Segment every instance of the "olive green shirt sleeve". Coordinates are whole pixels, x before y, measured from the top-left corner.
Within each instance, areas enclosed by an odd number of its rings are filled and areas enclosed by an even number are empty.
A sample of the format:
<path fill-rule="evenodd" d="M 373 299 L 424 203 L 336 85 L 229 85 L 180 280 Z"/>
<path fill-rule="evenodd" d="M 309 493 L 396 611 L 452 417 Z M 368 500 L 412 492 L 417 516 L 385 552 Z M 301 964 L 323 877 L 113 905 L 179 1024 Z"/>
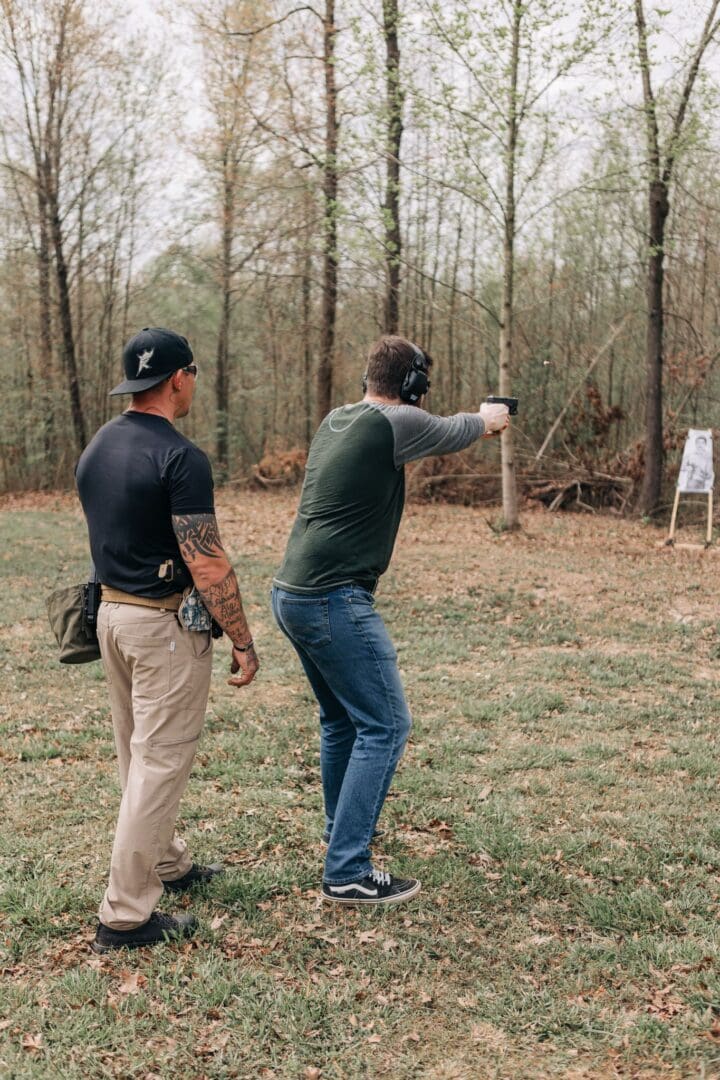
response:
<path fill-rule="evenodd" d="M 428 456 L 437 456 L 456 452 L 466 448 L 485 433 L 485 424 L 478 413 L 460 413 L 447 417 L 436 416 L 416 407 L 408 405 L 379 405 L 375 405 L 388 420 L 392 427 L 394 438 L 394 464 L 398 469 L 407 463 Z"/>

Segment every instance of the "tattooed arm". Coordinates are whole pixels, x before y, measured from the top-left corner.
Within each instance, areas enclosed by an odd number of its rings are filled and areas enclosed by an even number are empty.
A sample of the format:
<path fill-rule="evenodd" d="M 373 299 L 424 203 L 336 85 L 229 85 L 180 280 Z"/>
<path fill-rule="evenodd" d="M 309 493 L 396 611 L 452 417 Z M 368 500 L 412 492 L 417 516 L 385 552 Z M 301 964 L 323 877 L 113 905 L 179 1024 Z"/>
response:
<path fill-rule="evenodd" d="M 254 647 L 246 648 L 252 637 L 243 608 L 237 579 L 223 548 L 215 514 L 191 514 L 187 515 L 173 515 L 172 522 L 182 557 L 207 608 L 230 639 L 233 645 L 231 671 L 234 676 L 240 670 L 243 675 L 227 680 L 232 686 L 242 686 L 251 682 L 259 666 Z"/>

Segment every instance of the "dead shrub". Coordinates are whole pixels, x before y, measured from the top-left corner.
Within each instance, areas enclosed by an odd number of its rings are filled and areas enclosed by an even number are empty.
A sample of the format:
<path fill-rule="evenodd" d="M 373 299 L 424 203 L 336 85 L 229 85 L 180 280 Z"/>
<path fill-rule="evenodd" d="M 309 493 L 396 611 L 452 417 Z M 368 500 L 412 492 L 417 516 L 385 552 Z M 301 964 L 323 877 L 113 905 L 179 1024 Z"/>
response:
<path fill-rule="evenodd" d="M 265 488 L 274 487 L 293 486 L 303 481 L 307 459 L 307 452 L 299 447 L 285 451 L 269 451 L 263 457 L 252 469 L 252 479 L 256 485 Z"/>

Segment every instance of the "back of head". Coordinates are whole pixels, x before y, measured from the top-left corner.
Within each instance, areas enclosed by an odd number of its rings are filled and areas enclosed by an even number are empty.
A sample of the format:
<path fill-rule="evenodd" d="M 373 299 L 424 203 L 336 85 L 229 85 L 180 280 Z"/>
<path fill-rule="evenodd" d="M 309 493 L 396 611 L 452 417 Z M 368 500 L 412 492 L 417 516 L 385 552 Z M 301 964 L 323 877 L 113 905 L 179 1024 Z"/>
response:
<path fill-rule="evenodd" d="M 146 327 L 131 337 L 124 347 L 123 362 L 126 379 L 110 391 L 110 397 L 130 394 L 138 395 L 161 384 L 175 372 L 192 364 L 193 354 L 187 339 L 183 336 L 169 329 L 158 327 Z"/>
<path fill-rule="evenodd" d="M 381 397 L 393 399 L 400 398 L 403 385 L 413 367 L 413 361 L 424 366 L 425 370 L 429 369 L 433 362 L 431 357 L 421 351 L 418 347 L 408 340 L 396 335 L 385 335 L 372 345 L 369 351 L 366 370 L 367 389 L 371 393 Z"/>

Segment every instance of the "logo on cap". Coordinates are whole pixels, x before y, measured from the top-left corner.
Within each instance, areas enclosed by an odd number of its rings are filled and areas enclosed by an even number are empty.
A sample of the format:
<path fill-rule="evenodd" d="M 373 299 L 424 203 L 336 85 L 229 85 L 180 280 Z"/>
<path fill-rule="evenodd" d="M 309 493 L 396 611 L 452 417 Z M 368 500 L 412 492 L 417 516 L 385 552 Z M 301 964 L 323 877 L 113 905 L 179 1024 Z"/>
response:
<path fill-rule="evenodd" d="M 138 354 L 138 362 L 137 375 L 139 376 L 142 371 L 150 369 L 150 361 L 152 358 L 155 350 L 154 348 Z"/>

